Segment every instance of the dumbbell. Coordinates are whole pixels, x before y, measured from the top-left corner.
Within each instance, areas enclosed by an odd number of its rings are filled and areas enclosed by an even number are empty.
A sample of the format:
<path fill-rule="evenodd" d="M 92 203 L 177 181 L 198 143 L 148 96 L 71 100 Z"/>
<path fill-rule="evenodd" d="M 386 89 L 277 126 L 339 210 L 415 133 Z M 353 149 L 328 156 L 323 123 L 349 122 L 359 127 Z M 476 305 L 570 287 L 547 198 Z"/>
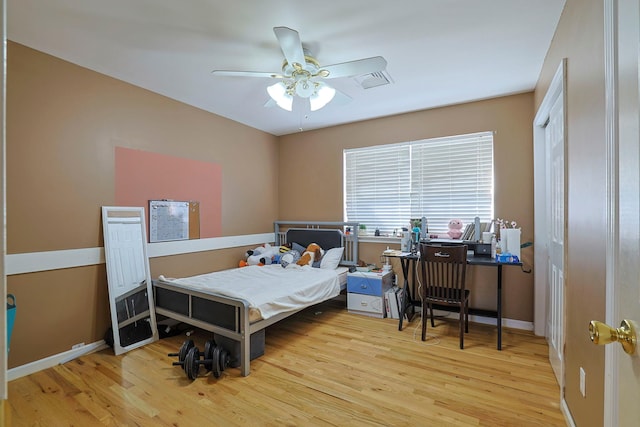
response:
<path fill-rule="evenodd" d="M 206 362 L 200 360 L 200 353 L 198 347 L 194 347 L 189 350 L 183 363 L 183 368 L 186 374 L 189 379 L 194 380 L 197 378 L 199 372 L 200 364 Z"/>
<path fill-rule="evenodd" d="M 216 346 L 216 341 L 210 340 L 205 343 L 204 353 L 201 353 L 197 347 L 192 347 L 188 350 L 182 363 L 178 362 L 183 368 L 189 379 L 194 380 L 198 376 L 201 365 L 204 365 L 208 372 L 211 370 L 213 363 L 213 351 Z M 201 356 L 204 358 L 201 360 Z"/>
<path fill-rule="evenodd" d="M 189 379 L 194 380 L 199 375 L 200 366 L 204 366 L 207 371 L 212 371 L 215 378 L 219 378 L 224 370 L 230 365 L 231 359 L 230 355 L 223 347 L 216 345 L 215 341 L 206 341 L 204 354 L 201 354 L 198 348 L 194 347 L 189 350 L 182 365 Z M 201 355 L 204 356 L 202 360 L 200 359 Z"/>
<path fill-rule="evenodd" d="M 231 358 L 229 352 L 221 346 L 216 346 L 212 351 L 211 359 L 213 363 L 212 364 L 211 369 L 215 378 L 219 378 L 222 372 L 229 366 L 231 362 Z"/>
<path fill-rule="evenodd" d="M 178 357 L 178 362 L 174 362 L 173 365 L 175 366 L 179 366 L 177 365 L 183 366 L 183 363 L 189 350 L 194 347 L 194 341 L 192 340 L 186 340 L 188 341 L 184 341 L 178 353 L 171 353 L 167 355 L 170 357 Z"/>

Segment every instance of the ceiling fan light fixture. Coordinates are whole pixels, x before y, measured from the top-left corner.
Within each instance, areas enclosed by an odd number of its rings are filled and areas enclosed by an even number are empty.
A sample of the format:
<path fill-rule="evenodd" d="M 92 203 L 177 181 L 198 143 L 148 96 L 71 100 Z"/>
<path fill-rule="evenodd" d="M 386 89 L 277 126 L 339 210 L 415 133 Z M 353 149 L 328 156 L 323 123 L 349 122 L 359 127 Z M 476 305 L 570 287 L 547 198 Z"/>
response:
<path fill-rule="evenodd" d="M 319 86 L 314 94 L 310 96 L 309 100 L 310 102 L 310 111 L 316 111 L 322 108 L 330 102 L 334 98 L 336 91 L 335 89 L 323 83 L 320 83 Z"/>
<path fill-rule="evenodd" d="M 267 87 L 267 91 L 269 95 L 276 103 L 279 107 L 288 111 L 292 111 L 293 99 L 291 95 L 287 93 L 287 87 L 283 82 L 279 82 Z"/>
<path fill-rule="evenodd" d="M 282 109 L 292 112 L 294 97 L 309 99 L 309 111 L 316 111 L 322 108 L 335 99 L 337 103 L 345 103 L 352 99 L 348 95 L 325 84 L 322 80 L 328 78 L 337 78 L 379 75 L 385 71 L 387 62 L 383 57 L 379 56 L 322 66 L 302 43 L 298 32 L 290 28 L 281 26 L 272 28 L 284 56 L 280 73 L 268 72 L 215 70 L 211 72 L 218 76 L 258 77 L 283 80 L 267 87 L 270 99 L 264 104 L 266 108 L 277 104 Z M 307 109 L 306 102 L 302 103 L 296 102 L 296 110 L 300 107 Z M 374 87 L 381 84 L 372 85 L 361 83 L 364 88 Z M 390 78 L 377 80 L 384 80 L 386 85 L 390 82 Z"/>
<path fill-rule="evenodd" d="M 302 98 L 308 98 L 316 92 L 316 88 L 313 82 L 305 78 L 304 79 L 300 79 L 296 81 L 295 86 L 295 91 L 296 95 Z"/>

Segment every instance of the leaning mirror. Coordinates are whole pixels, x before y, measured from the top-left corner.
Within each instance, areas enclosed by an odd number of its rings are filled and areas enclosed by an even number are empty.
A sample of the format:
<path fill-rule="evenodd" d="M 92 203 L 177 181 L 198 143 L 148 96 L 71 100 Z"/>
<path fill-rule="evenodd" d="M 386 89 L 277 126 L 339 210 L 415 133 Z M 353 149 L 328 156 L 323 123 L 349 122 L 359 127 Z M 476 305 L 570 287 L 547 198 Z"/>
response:
<path fill-rule="evenodd" d="M 117 355 L 157 340 L 158 336 L 153 299 L 151 279 L 147 251 L 146 229 L 144 208 L 130 207 L 103 207 L 102 211 L 105 254 L 110 303 L 112 336 L 114 350 Z"/>

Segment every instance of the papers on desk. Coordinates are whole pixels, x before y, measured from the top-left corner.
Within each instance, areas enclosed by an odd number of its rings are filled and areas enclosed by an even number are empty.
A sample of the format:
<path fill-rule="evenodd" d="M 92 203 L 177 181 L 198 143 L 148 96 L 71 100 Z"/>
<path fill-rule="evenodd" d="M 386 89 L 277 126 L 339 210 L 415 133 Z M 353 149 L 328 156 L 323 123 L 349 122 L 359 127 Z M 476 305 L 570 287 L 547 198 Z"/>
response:
<path fill-rule="evenodd" d="M 383 256 L 401 256 L 402 254 L 403 253 L 399 250 L 388 249 L 384 251 L 383 252 Z"/>
<path fill-rule="evenodd" d="M 405 252 L 398 250 L 388 249 L 383 251 L 382 255 L 384 256 L 393 257 L 405 257 L 413 255 L 416 255 L 409 252 Z"/>

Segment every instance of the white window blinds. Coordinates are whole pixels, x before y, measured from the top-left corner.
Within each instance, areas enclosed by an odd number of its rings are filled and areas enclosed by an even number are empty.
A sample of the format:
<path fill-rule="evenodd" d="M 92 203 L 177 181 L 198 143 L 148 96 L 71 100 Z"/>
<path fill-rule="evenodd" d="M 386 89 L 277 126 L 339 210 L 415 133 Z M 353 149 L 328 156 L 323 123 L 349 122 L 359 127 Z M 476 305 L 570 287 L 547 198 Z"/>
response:
<path fill-rule="evenodd" d="M 412 142 L 344 150 L 344 172 L 345 220 L 364 223 L 370 231 L 377 228 L 384 234 L 408 226 L 410 219 L 426 216 L 430 233 L 446 233 L 449 220 L 457 218 L 469 225 L 477 215 L 482 222 L 490 222 L 493 217 L 493 137 L 490 132 L 423 140 Z"/>

